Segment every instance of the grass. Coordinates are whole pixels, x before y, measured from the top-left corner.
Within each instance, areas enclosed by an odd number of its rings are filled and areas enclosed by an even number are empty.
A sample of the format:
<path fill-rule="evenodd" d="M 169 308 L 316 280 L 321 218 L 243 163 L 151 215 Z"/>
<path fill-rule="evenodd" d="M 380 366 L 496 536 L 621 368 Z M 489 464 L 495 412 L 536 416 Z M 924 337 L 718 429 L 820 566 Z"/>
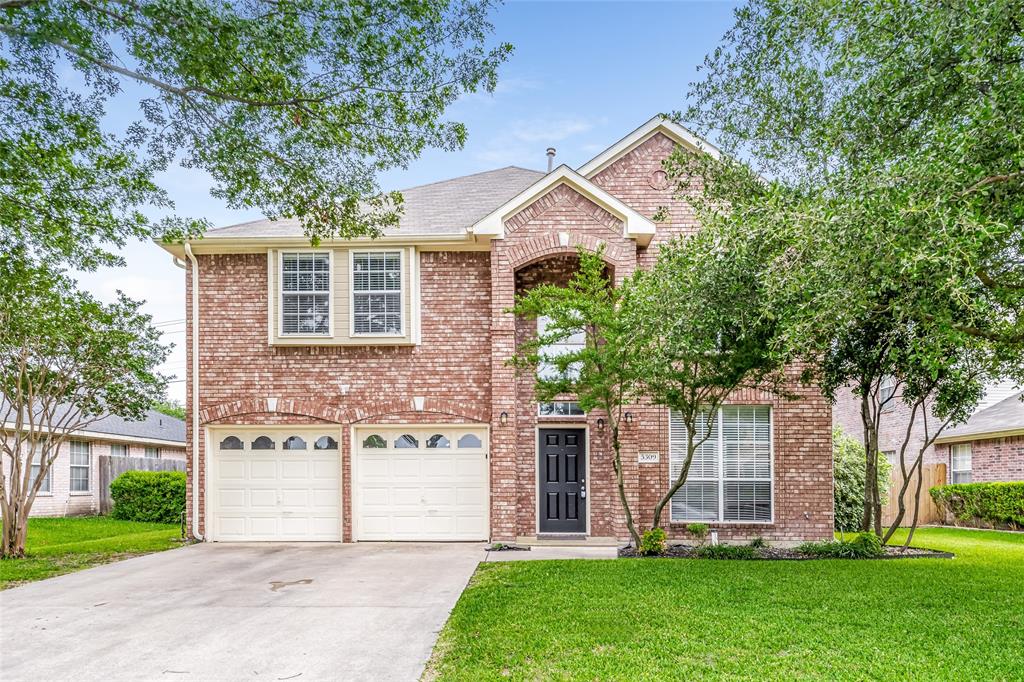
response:
<path fill-rule="evenodd" d="M 57 518 L 31 518 L 29 524 L 25 558 L 0 560 L 0 590 L 126 558 L 168 549 L 179 546 L 180 526 L 176 524 L 143 523 L 117 520 L 99 516 Z"/>
<path fill-rule="evenodd" d="M 717 561 L 674 559 L 624 559 L 609 561 L 534 561 L 481 564 L 441 634 L 424 678 L 445 680 L 658 679 L 1020 679 L 1024 673 L 1024 534 L 954 529 L 920 529 L 913 545 L 954 552 L 956 559 L 768 561 Z"/>

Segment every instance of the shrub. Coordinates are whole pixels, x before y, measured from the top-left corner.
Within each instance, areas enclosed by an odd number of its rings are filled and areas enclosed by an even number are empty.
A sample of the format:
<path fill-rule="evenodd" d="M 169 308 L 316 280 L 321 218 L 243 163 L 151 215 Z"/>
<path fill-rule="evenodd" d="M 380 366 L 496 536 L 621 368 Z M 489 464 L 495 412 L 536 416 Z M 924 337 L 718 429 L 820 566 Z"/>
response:
<path fill-rule="evenodd" d="M 687 530 L 697 539 L 698 544 L 702 545 L 707 537 L 709 530 L 708 524 L 702 523 L 691 523 L 686 526 Z"/>
<path fill-rule="evenodd" d="M 696 552 L 698 557 L 709 559 L 728 559 L 747 560 L 757 558 L 757 553 L 754 547 L 747 545 L 721 545 L 708 545 L 699 547 Z"/>
<path fill-rule="evenodd" d="M 638 553 L 643 556 L 658 555 L 664 553 L 666 542 L 666 532 L 661 528 L 654 528 L 643 533 L 638 550 Z"/>
<path fill-rule="evenodd" d="M 767 545 L 766 541 L 761 537 L 759 536 L 754 538 L 749 542 L 749 546 L 753 548 L 758 549 L 765 548 Z"/>
<path fill-rule="evenodd" d="M 111 493 L 113 500 L 112 518 L 143 522 L 176 523 L 180 522 L 180 515 L 185 508 L 186 492 L 186 476 L 184 472 L 176 471 L 128 471 L 121 475 L 111 483 Z"/>
<path fill-rule="evenodd" d="M 946 515 L 954 518 L 956 522 L 971 525 L 999 525 L 1024 526 L 1024 481 L 1006 482 L 956 484 L 934 487 L 929 491 L 936 504 Z"/>
<path fill-rule="evenodd" d="M 844 432 L 839 426 L 833 430 L 835 525 L 836 530 L 847 532 L 859 530 L 863 514 L 865 475 L 865 451 L 862 443 Z M 880 500 L 888 500 L 888 490 L 890 483 L 890 465 L 884 457 L 878 456 Z"/>
<path fill-rule="evenodd" d="M 825 542 L 810 542 L 799 545 L 796 549 L 802 553 L 821 558 L 843 558 L 850 559 L 879 557 L 884 554 L 880 538 L 873 533 L 868 532 L 857 534 L 853 539 Z"/>

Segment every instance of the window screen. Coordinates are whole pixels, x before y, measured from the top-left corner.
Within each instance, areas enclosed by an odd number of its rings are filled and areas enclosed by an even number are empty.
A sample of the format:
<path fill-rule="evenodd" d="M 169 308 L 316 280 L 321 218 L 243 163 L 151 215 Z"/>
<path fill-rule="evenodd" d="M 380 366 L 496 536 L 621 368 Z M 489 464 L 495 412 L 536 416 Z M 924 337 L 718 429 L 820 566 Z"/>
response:
<path fill-rule="evenodd" d="M 353 334 L 388 334 L 398 335 L 402 333 L 402 289 L 401 252 L 361 252 L 353 254 L 352 288 L 353 292 Z"/>
<path fill-rule="evenodd" d="M 327 335 L 330 331 L 330 257 L 328 253 L 305 252 L 282 254 L 281 268 L 282 334 L 315 335 Z"/>

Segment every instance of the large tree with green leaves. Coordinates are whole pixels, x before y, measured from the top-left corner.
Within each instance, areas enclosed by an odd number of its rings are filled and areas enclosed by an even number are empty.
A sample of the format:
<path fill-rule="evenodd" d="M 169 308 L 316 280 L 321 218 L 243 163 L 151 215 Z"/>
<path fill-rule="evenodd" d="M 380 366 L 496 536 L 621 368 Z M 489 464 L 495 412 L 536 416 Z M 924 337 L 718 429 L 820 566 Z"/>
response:
<path fill-rule="evenodd" d="M 627 311 L 627 328 L 632 328 L 643 363 L 639 370 L 644 394 L 654 403 L 676 411 L 685 429 L 686 455 L 678 472 L 654 509 L 652 528 L 660 527 L 662 512 L 686 482 L 696 452 L 711 435 L 718 411 L 733 392 L 746 387 L 784 395 L 786 358 L 777 341 L 779 330 L 769 293 L 764 286 L 761 274 L 775 245 L 773 240 L 761 239 L 743 229 L 724 224 L 704 227 L 693 235 L 679 237 L 661 246 L 656 264 L 650 271 L 637 272 Z"/>
<path fill-rule="evenodd" d="M 495 87 L 497 67 L 511 51 L 509 45 L 486 46 L 492 0 L 243 0 L 235 3 L 204 0 L 0 0 L 0 248 L 66 258 L 81 269 L 119 260 L 106 246 L 162 232 L 176 238 L 202 231 L 203 221 L 171 217 L 154 225 L 142 208 L 170 209 L 167 194 L 159 187 L 157 174 L 174 161 L 212 176 L 214 194 L 236 208 L 257 208 L 270 217 L 299 218 L 311 239 L 375 235 L 397 222 L 402 198 L 380 191 L 376 177 L 383 170 L 405 165 L 428 147 L 454 149 L 465 143 L 466 127 L 444 119 L 445 109 L 463 93 Z M 139 112 L 120 112 L 114 126 L 107 117 L 115 98 L 139 102 Z"/>
<path fill-rule="evenodd" d="M 783 319 L 784 343 L 814 361 L 826 393 L 849 382 L 860 395 L 866 422 L 866 485 L 869 499 L 877 488 L 877 440 L 871 445 L 880 410 L 879 382 L 889 374 L 902 384 L 908 404 L 938 406 L 945 417 L 964 414 L 977 399 L 964 367 L 1024 375 L 1024 97 L 1024 48 L 1021 0 L 867 3 L 850 0 L 822 3 L 793 0 L 752 0 L 736 11 L 736 23 L 702 67 L 703 77 L 691 90 L 691 104 L 682 116 L 702 133 L 716 137 L 726 155 L 677 154 L 669 165 L 685 185 L 692 176 L 703 180 L 698 210 L 705 225 L 728 224 L 776 236 L 784 246 L 764 277 Z M 862 521 L 880 532 L 875 498 Z"/>
<path fill-rule="evenodd" d="M 1 557 L 18 557 L 24 554 L 28 516 L 52 465 L 70 436 L 112 413 L 128 419 L 141 419 L 152 403 L 163 395 L 166 380 L 154 370 L 167 356 L 149 317 L 139 311 L 140 304 L 121 297 L 112 304 L 104 304 L 76 290 L 74 282 L 58 271 L 36 266 L 23 255 L 0 254 L 0 280 L 9 284 L 0 300 L 0 453 L 0 515 L 2 519 Z"/>

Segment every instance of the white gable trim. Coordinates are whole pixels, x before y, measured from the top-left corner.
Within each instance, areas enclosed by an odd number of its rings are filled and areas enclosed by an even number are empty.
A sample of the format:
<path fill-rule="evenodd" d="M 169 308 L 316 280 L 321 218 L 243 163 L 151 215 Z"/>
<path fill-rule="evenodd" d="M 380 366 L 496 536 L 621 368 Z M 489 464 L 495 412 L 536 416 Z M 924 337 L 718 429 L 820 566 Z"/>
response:
<path fill-rule="evenodd" d="M 476 223 L 470 229 L 471 233 L 477 236 L 485 236 L 495 239 L 502 239 L 505 235 L 505 221 L 519 211 L 561 185 L 567 185 L 624 222 L 624 237 L 635 239 L 640 245 L 647 245 L 655 233 L 655 226 L 653 222 L 567 166 L 563 164 Z"/>
<path fill-rule="evenodd" d="M 721 157 L 721 151 L 708 142 L 698 137 L 682 126 L 662 116 L 657 115 L 582 166 L 578 170 L 579 174 L 589 179 L 659 132 L 664 134 L 675 142 L 692 151 L 709 153 L 716 159 Z"/>

